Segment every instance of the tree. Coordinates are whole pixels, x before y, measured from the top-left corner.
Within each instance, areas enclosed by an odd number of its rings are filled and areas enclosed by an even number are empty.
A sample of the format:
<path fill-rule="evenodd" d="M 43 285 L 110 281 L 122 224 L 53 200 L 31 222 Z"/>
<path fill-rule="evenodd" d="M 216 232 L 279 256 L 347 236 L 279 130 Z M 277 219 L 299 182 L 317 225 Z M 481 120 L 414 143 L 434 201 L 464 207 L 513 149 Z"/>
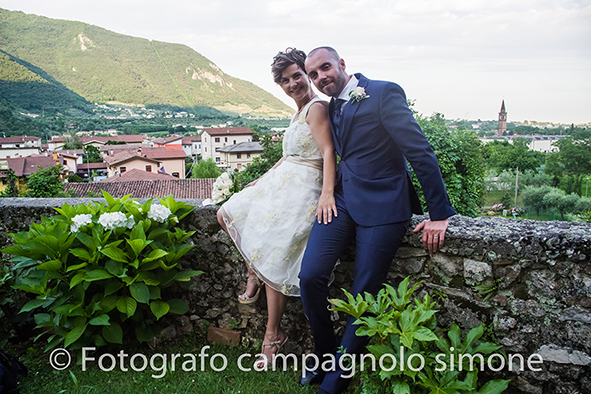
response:
<path fill-rule="evenodd" d="M 263 151 L 260 157 L 254 158 L 252 164 L 250 165 L 238 175 L 238 181 L 241 187 L 243 187 L 249 183 L 257 179 L 263 175 L 268 171 L 280 160 L 283 155 L 282 144 L 281 140 L 275 140 L 268 134 L 263 134 L 261 138 L 260 142 L 263 147 Z"/>
<path fill-rule="evenodd" d="M 44 198 L 57 197 L 61 197 L 65 195 L 63 188 L 63 182 L 60 177 L 62 168 L 60 164 L 45 168 L 40 165 L 38 171 L 30 175 L 29 175 L 27 183 L 27 197 Z"/>
<path fill-rule="evenodd" d="M 478 211 L 482 201 L 484 189 L 485 166 L 481 151 L 481 144 L 472 130 L 459 129 L 452 131 L 448 130 L 442 114 L 437 113 L 430 117 L 416 116 L 418 122 L 431 145 L 438 159 L 443 178 L 449 195 L 451 204 L 459 214 L 470 216 L 478 216 Z M 413 183 L 417 189 L 422 190 L 413 170 Z M 419 195 L 424 208 L 426 206 L 422 191 Z"/>
<path fill-rule="evenodd" d="M 99 163 L 103 162 L 103 159 L 98 148 L 92 145 L 86 145 L 84 149 L 85 154 L 87 163 Z"/>
<path fill-rule="evenodd" d="M 63 146 L 62 149 L 65 150 L 83 149 L 83 145 L 79 138 L 77 134 L 72 134 L 67 137 L 66 138 Z"/>
<path fill-rule="evenodd" d="M 507 141 L 492 141 L 484 146 L 483 156 L 487 164 L 488 168 L 495 168 L 499 170 L 509 170 L 518 167 L 521 171 L 530 170 L 534 170 L 544 164 L 545 158 L 545 154 L 530 150 L 526 139 L 518 138 L 513 140 L 513 145 Z"/>
<path fill-rule="evenodd" d="M 531 208 L 535 210 L 538 215 L 540 214 L 540 210 L 545 207 L 544 200 L 544 196 L 553 190 L 555 188 L 546 185 L 538 187 L 530 186 L 526 186 L 521 194 L 522 200 L 524 205 Z"/>
<path fill-rule="evenodd" d="M 16 184 L 17 182 L 17 178 L 13 170 L 9 169 L 5 171 L 5 172 L 7 184 L 5 190 L 4 190 L 0 193 L 0 197 L 18 197 L 20 193 Z"/>
<path fill-rule="evenodd" d="M 216 178 L 221 175 L 221 171 L 216 165 L 214 161 L 210 157 L 209 159 L 200 161 L 194 166 L 192 171 L 191 178 Z"/>

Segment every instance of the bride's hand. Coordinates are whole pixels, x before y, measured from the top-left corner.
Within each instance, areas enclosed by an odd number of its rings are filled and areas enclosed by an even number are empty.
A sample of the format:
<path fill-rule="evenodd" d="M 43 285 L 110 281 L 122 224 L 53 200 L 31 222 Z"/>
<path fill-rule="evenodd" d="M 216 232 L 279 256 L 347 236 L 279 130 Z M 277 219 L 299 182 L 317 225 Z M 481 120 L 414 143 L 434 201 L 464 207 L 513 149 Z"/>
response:
<path fill-rule="evenodd" d="M 333 193 L 322 193 L 319 199 L 317 207 L 316 215 L 318 219 L 318 223 L 324 223 L 325 225 L 331 222 L 334 213 L 334 217 L 337 217 L 337 213 L 336 205 Z"/>

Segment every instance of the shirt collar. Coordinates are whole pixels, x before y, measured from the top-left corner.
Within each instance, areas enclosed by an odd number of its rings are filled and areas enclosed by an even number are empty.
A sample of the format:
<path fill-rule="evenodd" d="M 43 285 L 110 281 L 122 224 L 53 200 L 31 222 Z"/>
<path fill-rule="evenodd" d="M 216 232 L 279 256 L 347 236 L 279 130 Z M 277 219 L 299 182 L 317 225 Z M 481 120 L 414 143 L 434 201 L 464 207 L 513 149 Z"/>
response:
<path fill-rule="evenodd" d="M 351 75 L 351 78 L 342 90 L 337 99 L 342 99 L 346 101 L 350 100 L 349 93 L 352 91 L 356 88 L 359 82 L 359 81 L 355 75 Z"/>

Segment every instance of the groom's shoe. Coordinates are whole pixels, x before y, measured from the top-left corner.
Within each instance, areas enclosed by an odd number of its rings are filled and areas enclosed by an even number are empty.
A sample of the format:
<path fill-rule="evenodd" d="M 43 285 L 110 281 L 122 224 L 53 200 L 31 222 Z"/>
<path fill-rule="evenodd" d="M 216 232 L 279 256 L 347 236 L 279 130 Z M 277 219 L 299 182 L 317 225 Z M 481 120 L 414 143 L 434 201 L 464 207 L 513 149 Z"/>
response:
<path fill-rule="evenodd" d="M 322 383 L 325 375 L 325 371 L 319 366 L 314 369 L 309 369 L 313 367 L 313 360 L 308 359 L 306 363 L 306 367 L 303 375 L 300 380 L 300 385 L 303 386 Z"/>
<path fill-rule="evenodd" d="M 323 380 L 325 375 L 325 372 L 321 370 L 321 368 L 320 367 L 315 370 L 306 370 L 304 376 L 301 377 L 300 381 L 300 385 L 303 386 L 309 385 L 318 384 L 322 383 Z M 325 391 L 319 391 L 319 393 L 323 393 Z"/>
<path fill-rule="evenodd" d="M 322 389 L 318 389 L 320 390 L 316 393 L 319 394 L 331 394 Z"/>

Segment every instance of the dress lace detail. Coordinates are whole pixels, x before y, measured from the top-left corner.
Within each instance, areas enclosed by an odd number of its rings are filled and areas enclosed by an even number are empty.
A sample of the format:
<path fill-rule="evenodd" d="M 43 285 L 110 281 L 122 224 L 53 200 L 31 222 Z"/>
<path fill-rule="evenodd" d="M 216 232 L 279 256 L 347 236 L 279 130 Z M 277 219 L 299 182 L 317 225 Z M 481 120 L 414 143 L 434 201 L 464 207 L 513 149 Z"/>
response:
<path fill-rule="evenodd" d="M 309 107 L 320 98 L 314 98 L 301 110 L 299 118 L 293 117 L 290 125 L 284 134 L 283 143 L 283 154 L 286 159 L 281 165 L 270 171 L 253 186 L 245 189 L 231 197 L 220 209 L 229 234 L 247 263 L 252 269 L 268 286 L 289 296 L 300 296 L 300 290 L 298 277 L 302 258 L 315 217 L 317 203 L 321 193 L 322 185 L 321 154 L 312 136 L 309 124 L 304 121 Z"/>

